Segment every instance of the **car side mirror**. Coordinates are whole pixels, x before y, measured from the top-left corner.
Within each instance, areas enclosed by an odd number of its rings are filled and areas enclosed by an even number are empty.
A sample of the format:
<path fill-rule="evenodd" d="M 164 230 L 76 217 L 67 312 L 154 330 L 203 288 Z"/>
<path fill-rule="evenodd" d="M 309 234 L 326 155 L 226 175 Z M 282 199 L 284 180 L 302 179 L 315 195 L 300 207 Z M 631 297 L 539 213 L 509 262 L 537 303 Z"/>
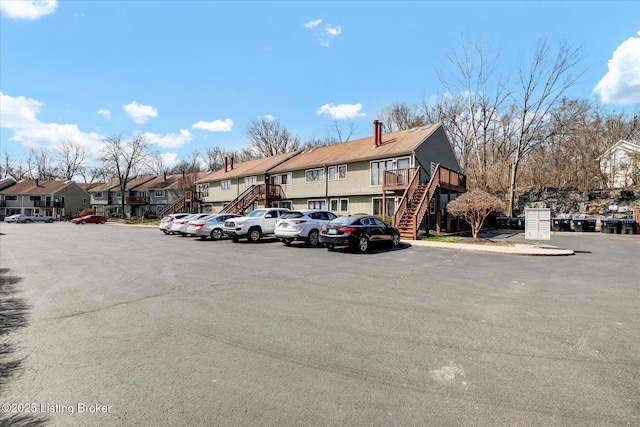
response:
<path fill-rule="evenodd" d="M 265 215 L 265 218 L 273 218 L 273 215 L 270 213 L 269 213 Z"/>

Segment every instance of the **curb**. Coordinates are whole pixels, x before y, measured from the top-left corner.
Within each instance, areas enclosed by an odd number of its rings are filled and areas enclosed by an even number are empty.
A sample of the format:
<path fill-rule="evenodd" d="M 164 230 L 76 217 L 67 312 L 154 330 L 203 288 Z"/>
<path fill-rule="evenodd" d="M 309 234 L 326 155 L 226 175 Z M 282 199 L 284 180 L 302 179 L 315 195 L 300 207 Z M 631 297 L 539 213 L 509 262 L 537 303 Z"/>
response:
<path fill-rule="evenodd" d="M 406 240 L 401 242 L 413 246 L 428 247 L 461 251 L 469 251 L 490 253 L 516 255 L 537 256 L 564 256 L 575 255 L 573 250 L 556 247 L 547 245 L 543 246 L 537 246 L 525 244 L 515 244 L 515 246 L 496 246 L 484 245 L 437 242 L 433 242 Z"/>

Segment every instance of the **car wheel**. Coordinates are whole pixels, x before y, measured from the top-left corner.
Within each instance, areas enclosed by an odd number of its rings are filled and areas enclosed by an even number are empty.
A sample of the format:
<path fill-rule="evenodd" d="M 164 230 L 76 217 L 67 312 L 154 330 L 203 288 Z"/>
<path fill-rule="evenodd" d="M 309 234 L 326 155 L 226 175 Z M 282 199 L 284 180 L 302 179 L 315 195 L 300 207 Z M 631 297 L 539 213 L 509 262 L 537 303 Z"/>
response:
<path fill-rule="evenodd" d="M 170 233 L 168 231 L 163 229 L 164 230 L 162 230 L 165 235 L 168 235 Z"/>
<path fill-rule="evenodd" d="M 290 246 L 292 243 L 293 239 L 289 239 L 285 238 L 286 239 L 282 239 L 282 243 L 286 246 Z"/>
<path fill-rule="evenodd" d="M 248 238 L 249 242 L 254 243 L 258 242 L 259 241 L 261 237 L 261 233 L 260 229 L 256 228 L 252 228 L 254 229 L 249 230 Z"/>
<path fill-rule="evenodd" d="M 30 223 L 33 221 L 29 219 L 24 222 L 26 223 Z"/>
<path fill-rule="evenodd" d="M 239 240 L 240 239 L 235 238 L 231 238 L 231 240 L 233 243 L 237 243 Z"/>
<path fill-rule="evenodd" d="M 212 240 L 218 240 L 222 238 L 223 237 L 223 233 L 221 229 L 217 228 L 211 231 L 211 235 L 210 236 Z"/>
<path fill-rule="evenodd" d="M 82 224 L 86 224 L 87 222 L 83 220 L 82 223 Z"/>
<path fill-rule="evenodd" d="M 106 222 L 103 220 L 99 222 L 101 223 L 99 224 L 103 224 Z"/>
<path fill-rule="evenodd" d="M 325 242 L 324 247 L 329 250 L 330 250 L 330 251 L 334 249 L 335 245 L 326 243 Z"/>
<path fill-rule="evenodd" d="M 358 241 L 358 244 L 357 249 L 362 253 L 364 253 L 368 251 L 370 244 L 369 245 L 369 241 L 366 236 L 361 236 Z"/>
<path fill-rule="evenodd" d="M 313 230 L 311 231 L 310 231 L 307 239 L 307 243 L 311 246 L 317 246 L 319 243 L 319 234 L 317 230 Z"/>
<path fill-rule="evenodd" d="M 392 246 L 398 246 L 400 243 L 400 235 L 395 233 L 394 233 L 392 237 Z"/>

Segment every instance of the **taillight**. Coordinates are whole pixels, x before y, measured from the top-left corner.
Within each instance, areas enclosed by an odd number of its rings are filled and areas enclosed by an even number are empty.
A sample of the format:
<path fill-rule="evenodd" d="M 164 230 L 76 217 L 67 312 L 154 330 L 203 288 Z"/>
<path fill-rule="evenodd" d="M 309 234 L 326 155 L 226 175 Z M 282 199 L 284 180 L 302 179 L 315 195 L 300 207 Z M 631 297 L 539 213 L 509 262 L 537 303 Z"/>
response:
<path fill-rule="evenodd" d="M 195 223 L 194 226 L 197 227 L 201 227 L 205 225 L 205 222 L 197 222 L 199 223 Z"/>
<path fill-rule="evenodd" d="M 347 233 L 356 232 L 357 229 L 353 227 L 342 227 L 338 230 L 343 233 Z"/>
<path fill-rule="evenodd" d="M 307 222 L 305 221 L 307 220 L 293 220 L 293 223 L 296 225 L 303 223 Z"/>
<path fill-rule="evenodd" d="M 324 232 L 328 231 L 327 230 L 327 227 L 324 225 L 321 226 L 321 231 Z"/>
<path fill-rule="evenodd" d="M 169 222 L 173 222 L 174 221 L 174 217 L 170 217 L 168 221 Z"/>

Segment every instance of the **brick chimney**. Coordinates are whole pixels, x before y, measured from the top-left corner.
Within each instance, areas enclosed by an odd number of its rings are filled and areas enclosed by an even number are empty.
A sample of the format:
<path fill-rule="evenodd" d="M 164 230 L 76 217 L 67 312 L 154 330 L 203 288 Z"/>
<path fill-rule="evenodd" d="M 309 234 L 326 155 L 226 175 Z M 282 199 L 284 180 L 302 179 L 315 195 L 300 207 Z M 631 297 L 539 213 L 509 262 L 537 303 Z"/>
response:
<path fill-rule="evenodd" d="M 36 187 L 39 187 L 39 180 L 37 177 L 35 181 L 36 181 Z"/>
<path fill-rule="evenodd" d="M 167 176 L 165 171 L 163 177 L 164 177 L 164 181 L 168 180 L 167 179 Z"/>
<path fill-rule="evenodd" d="M 228 157 L 225 157 L 224 160 L 224 169 L 225 173 L 228 172 Z"/>
<path fill-rule="evenodd" d="M 234 157 L 230 157 L 230 165 L 229 170 L 233 170 L 234 164 Z"/>
<path fill-rule="evenodd" d="M 382 142 L 382 123 L 378 120 L 374 120 L 374 143 L 373 147 L 376 148 L 380 146 Z"/>

